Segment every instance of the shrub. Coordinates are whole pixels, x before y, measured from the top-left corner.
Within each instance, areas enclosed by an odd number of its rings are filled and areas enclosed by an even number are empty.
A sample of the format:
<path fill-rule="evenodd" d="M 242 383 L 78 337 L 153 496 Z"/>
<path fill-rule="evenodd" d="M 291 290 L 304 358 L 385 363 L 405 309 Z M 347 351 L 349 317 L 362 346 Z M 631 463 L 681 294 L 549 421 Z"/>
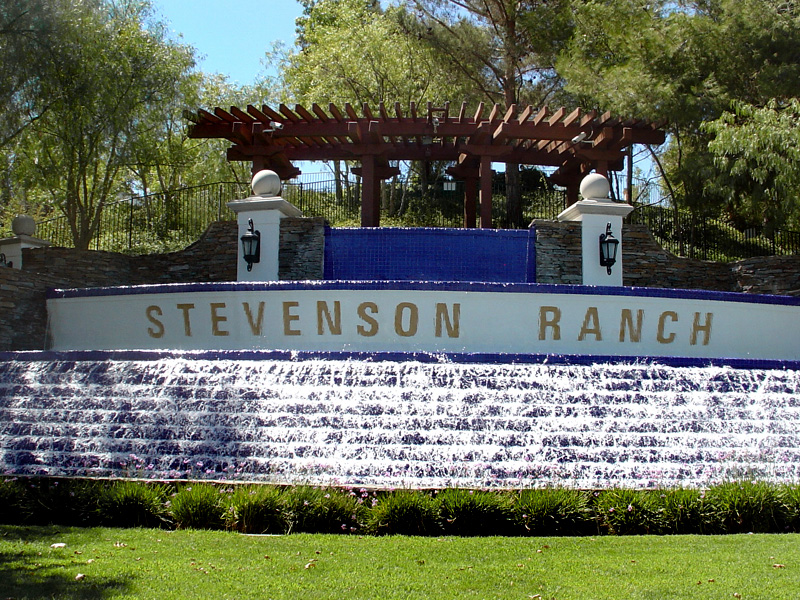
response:
<path fill-rule="evenodd" d="M 25 516 L 25 490 L 22 483 L 15 479 L 0 479 L 0 508 L 0 523 L 7 524 L 21 524 Z"/>
<path fill-rule="evenodd" d="M 170 512 L 177 527 L 181 529 L 222 529 L 224 525 L 224 514 L 225 508 L 221 488 L 210 484 L 195 483 L 181 488 L 172 498 L 170 502 Z"/>
<path fill-rule="evenodd" d="M 722 526 L 717 511 L 707 501 L 704 494 L 699 490 L 680 488 L 660 490 L 653 492 L 654 501 L 661 516 L 662 532 L 666 534 L 701 534 L 716 533 L 720 532 Z"/>
<path fill-rule="evenodd" d="M 370 512 L 368 525 L 368 529 L 371 533 L 392 535 L 396 534 L 409 535 L 435 535 L 441 532 L 437 524 L 438 511 L 437 502 L 427 493 L 415 490 L 402 490 L 381 497 Z"/>
<path fill-rule="evenodd" d="M 542 489 L 527 489 L 520 492 L 515 507 L 516 518 L 522 529 L 531 535 L 542 536 L 585 535 L 596 531 L 596 524 L 589 506 L 589 500 L 585 492 L 560 488 L 544 488 Z"/>
<path fill-rule="evenodd" d="M 599 526 L 612 534 L 619 535 L 632 535 L 655 534 L 662 532 L 663 526 L 657 504 L 652 493 L 628 489 L 612 489 L 600 493 L 595 502 L 595 508 Z"/>
<path fill-rule="evenodd" d="M 786 525 L 787 531 L 796 532 L 800 532 L 800 485 L 785 485 L 780 487 L 778 491 L 787 512 L 787 520 Z"/>
<path fill-rule="evenodd" d="M 230 498 L 228 508 L 225 513 L 226 528 L 243 533 L 259 534 L 270 533 L 284 533 L 287 528 L 281 489 L 273 486 L 259 485 L 261 486 L 246 486 L 237 489 Z"/>
<path fill-rule="evenodd" d="M 118 481 L 107 487 L 103 488 L 99 495 L 97 511 L 101 524 L 119 527 L 162 527 L 168 522 L 168 511 L 165 503 L 168 492 L 167 486 L 162 484 L 152 484 L 130 481 Z"/>
<path fill-rule="evenodd" d="M 361 515 L 363 511 L 357 498 L 342 490 L 335 488 L 320 488 L 309 486 L 300 486 L 287 489 L 284 493 L 284 503 L 289 532 L 339 533 L 356 531 L 361 525 Z"/>
<path fill-rule="evenodd" d="M 785 531 L 791 519 L 790 511 L 776 486 L 761 482 L 741 481 L 743 482 L 727 482 L 711 487 L 706 493 L 706 499 L 717 513 L 725 533 L 765 533 Z"/>
<path fill-rule="evenodd" d="M 464 490 L 466 489 L 447 489 L 438 494 L 436 501 L 443 531 L 449 535 L 468 536 L 491 535 L 509 535 L 513 527 L 513 510 L 510 495 L 495 492 Z"/>
<path fill-rule="evenodd" d="M 80 526 L 92 522 L 96 514 L 97 499 L 100 483 L 88 480 L 79 480 L 39 478 L 24 480 L 25 496 L 24 517 L 27 523 L 37 525 L 46 525 L 50 524 Z"/>

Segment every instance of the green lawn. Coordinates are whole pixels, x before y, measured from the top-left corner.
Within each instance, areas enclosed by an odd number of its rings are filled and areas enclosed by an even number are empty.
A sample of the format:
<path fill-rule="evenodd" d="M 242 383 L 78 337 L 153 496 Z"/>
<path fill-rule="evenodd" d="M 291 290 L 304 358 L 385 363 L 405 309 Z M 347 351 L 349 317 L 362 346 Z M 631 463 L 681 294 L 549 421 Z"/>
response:
<path fill-rule="evenodd" d="M 490 598 L 575 600 L 764 598 L 769 600 L 796 599 L 800 596 L 800 535 L 766 535 L 557 538 L 453 538 L 369 537 L 334 535 L 246 536 L 225 532 L 130 529 L 0 526 L 0 598 L 115 599 L 287 599 Z"/>

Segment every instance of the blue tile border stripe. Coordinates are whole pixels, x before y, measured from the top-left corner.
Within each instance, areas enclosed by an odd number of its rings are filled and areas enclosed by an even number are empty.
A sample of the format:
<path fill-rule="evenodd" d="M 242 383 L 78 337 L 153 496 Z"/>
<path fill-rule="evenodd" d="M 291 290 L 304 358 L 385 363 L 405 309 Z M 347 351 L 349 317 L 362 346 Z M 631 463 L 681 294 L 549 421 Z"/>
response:
<path fill-rule="evenodd" d="M 0 352 L 0 363 L 15 361 L 152 361 L 175 359 L 199 360 L 280 361 L 346 360 L 366 362 L 409 362 L 471 364 L 528 364 L 589 365 L 606 364 L 659 365 L 675 367 L 727 367 L 737 369 L 800 370 L 800 361 L 780 360 L 758 360 L 734 358 L 700 358 L 660 356 L 627 357 L 594 355 L 484 353 L 370 352 L 335 352 L 313 351 L 267 350 L 164 351 L 142 350 L 117 350 L 103 351 L 92 350 L 88 351 L 34 351 Z"/>
<path fill-rule="evenodd" d="M 290 281 L 254 282 L 196 283 L 48 290 L 48 298 L 72 298 L 188 292 L 262 291 L 279 290 L 375 290 L 461 291 L 544 294 L 599 295 L 629 297 L 644 297 L 686 299 L 794 306 L 800 306 L 800 297 L 693 290 L 658 288 L 614 287 L 555 284 L 475 282 L 421 281 L 363 281 L 347 280 L 327 281 L 314 281 L 296 282 Z"/>

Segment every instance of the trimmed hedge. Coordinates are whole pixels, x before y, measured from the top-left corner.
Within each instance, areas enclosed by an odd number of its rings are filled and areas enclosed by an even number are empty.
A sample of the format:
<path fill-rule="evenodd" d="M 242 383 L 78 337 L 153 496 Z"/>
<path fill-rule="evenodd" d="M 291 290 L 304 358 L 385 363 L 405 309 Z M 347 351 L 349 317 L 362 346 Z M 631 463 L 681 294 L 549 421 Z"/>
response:
<path fill-rule="evenodd" d="M 99 480 L 8 477 L 0 480 L 0 523 L 24 525 L 58 525 L 224 529 L 245 533 L 280 534 L 297 532 L 387 535 L 526 536 L 561 536 L 594 535 L 769 533 L 800 532 L 800 485 L 778 485 L 749 481 L 728 481 L 703 490 L 672 488 L 653 490 L 614 489 L 593 491 L 555 488 L 513 490 L 471 490 L 463 489 L 374 491 L 363 489 L 306 486 L 240 485 L 206 482 L 148 482 L 133 480 Z"/>

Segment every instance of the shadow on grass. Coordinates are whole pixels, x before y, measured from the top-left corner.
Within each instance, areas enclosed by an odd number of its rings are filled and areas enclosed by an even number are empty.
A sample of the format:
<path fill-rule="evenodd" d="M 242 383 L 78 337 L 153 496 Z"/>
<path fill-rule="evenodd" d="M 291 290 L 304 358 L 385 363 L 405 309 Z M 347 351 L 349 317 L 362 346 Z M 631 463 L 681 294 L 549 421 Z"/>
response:
<path fill-rule="evenodd" d="M 81 570 L 79 565 L 72 562 L 73 554 L 66 554 L 59 556 L 45 555 L 40 551 L 42 542 L 50 542 L 62 528 L 54 527 L 23 527 L 3 526 L 0 531 L 4 540 L 21 542 L 19 549 L 11 552 L 0 552 L 0 600 L 8 598 L 57 598 L 61 600 L 100 600 L 110 598 L 128 592 L 131 586 L 131 579 L 127 577 L 99 577 L 95 576 L 75 579 Z"/>

